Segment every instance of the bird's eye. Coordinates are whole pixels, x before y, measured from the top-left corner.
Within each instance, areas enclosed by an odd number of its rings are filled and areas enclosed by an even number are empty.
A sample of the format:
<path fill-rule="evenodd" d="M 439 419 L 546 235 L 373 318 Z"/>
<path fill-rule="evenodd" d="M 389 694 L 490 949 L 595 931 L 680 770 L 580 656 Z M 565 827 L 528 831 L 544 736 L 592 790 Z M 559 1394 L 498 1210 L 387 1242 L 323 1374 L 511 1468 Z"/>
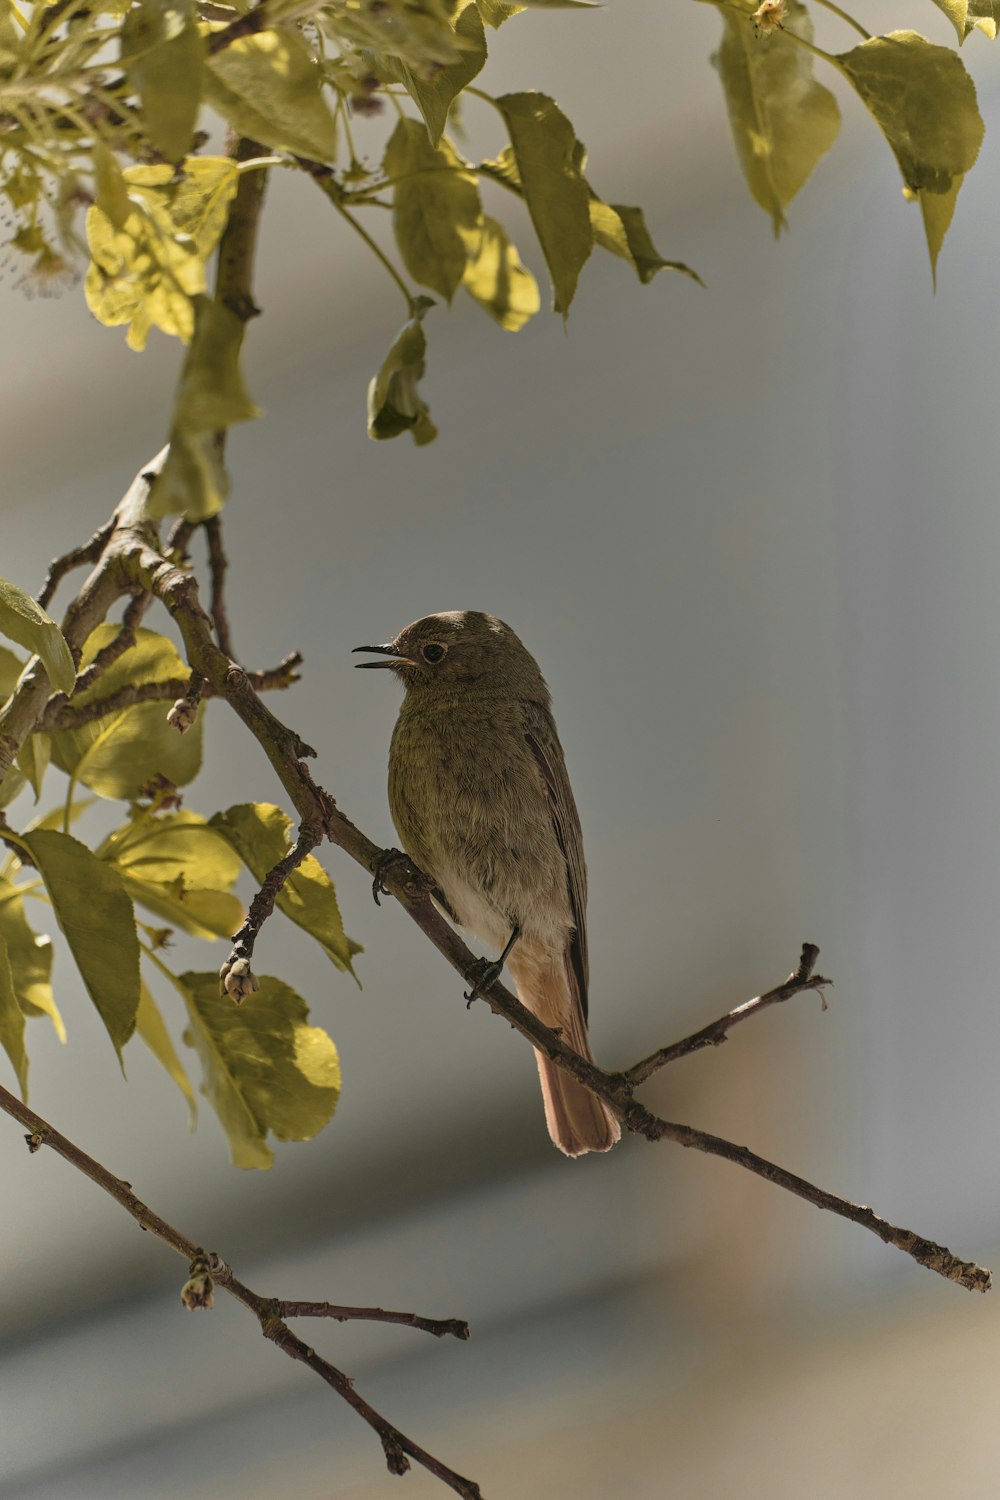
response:
<path fill-rule="evenodd" d="M 432 642 L 424 645 L 421 649 L 421 653 L 425 661 L 432 664 L 436 663 L 442 660 L 446 653 L 447 647 L 439 643 Z"/>

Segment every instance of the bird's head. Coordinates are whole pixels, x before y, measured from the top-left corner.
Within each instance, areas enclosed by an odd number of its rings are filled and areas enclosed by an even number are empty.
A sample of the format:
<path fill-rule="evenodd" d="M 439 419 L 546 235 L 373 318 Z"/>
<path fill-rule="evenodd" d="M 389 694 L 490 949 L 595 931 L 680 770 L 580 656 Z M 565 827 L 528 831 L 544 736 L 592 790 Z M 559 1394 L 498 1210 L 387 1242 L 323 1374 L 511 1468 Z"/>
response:
<path fill-rule="evenodd" d="M 423 617 L 404 628 L 394 639 L 383 645 L 359 646 L 354 651 L 375 654 L 382 659 L 355 664 L 363 668 L 386 668 L 394 672 L 408 691 L 448 684 L 483 684 L 518 696 L 548 703 L 548 693 L 536 662 L 510 627 L 492 615 L 473 611 L 450 611 Z"/>

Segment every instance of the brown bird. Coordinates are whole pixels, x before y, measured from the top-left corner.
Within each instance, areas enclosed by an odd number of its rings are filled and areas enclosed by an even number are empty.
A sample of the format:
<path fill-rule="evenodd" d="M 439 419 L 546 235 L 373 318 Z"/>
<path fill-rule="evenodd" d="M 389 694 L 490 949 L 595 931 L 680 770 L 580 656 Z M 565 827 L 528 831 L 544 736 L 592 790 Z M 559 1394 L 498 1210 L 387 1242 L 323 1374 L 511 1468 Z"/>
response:
<path fill-rule="evenodd" d="M 453 610 L 421 618 L 385 645 L 354 648 L 386 658 L 357 665 L 392 669 L 404 686 L 404 699 L 392 738 L 389 760 L 389 800 L 392 817 L 407 855 L 431 878 L 450 917 L 502 953 L 524 1005 L 582 1055 L 591 1058 L 587 1032 L 588 968 L 586 925 L 586 874 L 580 825 L 545 684 L 537 664 L 510 627 L 489 614 Z M 569 1156 L 610 1149 L 620 1138 L 619 1124 L 597 1097 L 542 1054 L 536 1053 L 548 1129 L 555 1146 Z"/>

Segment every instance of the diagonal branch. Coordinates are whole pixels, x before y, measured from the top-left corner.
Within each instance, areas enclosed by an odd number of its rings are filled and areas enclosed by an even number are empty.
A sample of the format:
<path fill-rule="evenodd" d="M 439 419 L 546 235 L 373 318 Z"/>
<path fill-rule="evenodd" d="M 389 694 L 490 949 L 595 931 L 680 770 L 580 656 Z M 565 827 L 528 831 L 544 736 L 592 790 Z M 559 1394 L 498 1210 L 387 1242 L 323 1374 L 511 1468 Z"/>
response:
<path fill-rule="evenodd" d="M 52 560 L 37 600 L 41 608 L 46 610 L 61 580 L 70 571 L 88 562 L 93 563 L 100 554 L 114 527 L 114 517 L 99 528 L 87 542 Z"/>
<path fill-rule="evenodd" d="M 189 1306 L 211 1307 L 211 1283 L 220 1287 L 256 1314 L 263 1334 L 292 1358 L 303 1362 L 321 1376 L 379 1435 L 391 1472 L 398 1474 L 408 1471 L 411 1457 L 466 1500 L 481 1500 L 479 1487 L 441 1462 L 400 1431 L 354 1390 L 352 1379 L 309 1347 L 287 1327 L 286 1316 L 331 1316 L 343 1321 L 356 1318 L 405 1324 L 439 1336 L 448 1333 L 467 1339 L 469 1326 L 457 1319 L 437 1320 L 365 1307 L 357 1308 L 321 1303 L 288 1302 L 262 1296 L 241 1282 L 222 1258 L 213 1254 L 208 1256 L 193 1242 L 151 1210 L 133 1192 L 130 1184 L 118 1178 L 0 1085 L 0 1108 L 28 1129 L 26 1141 L 32 1153 L 46 1145 L 109 1194 L 143 1228 L 163 1242 L 211 1278 L 197 1301 L 185 1299 Z"/>
<path fill-rule="evenodd" d="M 232 939 L 233 945 L 229 956 L 220 969 L 220 991 L 229 994 L 237 1004 L 258 987 L 249 964 L 261 927 L 273 911 L 279 893 L 292 873 L 323 840 L 325 833 L 325 823 L 318 818 L 307 818 L 302 821 L 295 846 L 267 874 L 251 903 L 244 922 Z"/>
<path fill-rule="evenodd" d="M 718 1046 L 726 1040 L 728 1032 L 736 1025 L 772 1005 L 785 1001 L 806 990 L 821 990 L 832 985 L 832 980 L 812 973 L 819 951 L 815 944 L 805 943 L 803 947 L 799 965 L 782 984 L 748 1001 L 680 1041 L 660 1049 L 627 1070 L 624 1076 L 632 1087 L 638 1087 L 663 1066 L 708 1046 Z"/>

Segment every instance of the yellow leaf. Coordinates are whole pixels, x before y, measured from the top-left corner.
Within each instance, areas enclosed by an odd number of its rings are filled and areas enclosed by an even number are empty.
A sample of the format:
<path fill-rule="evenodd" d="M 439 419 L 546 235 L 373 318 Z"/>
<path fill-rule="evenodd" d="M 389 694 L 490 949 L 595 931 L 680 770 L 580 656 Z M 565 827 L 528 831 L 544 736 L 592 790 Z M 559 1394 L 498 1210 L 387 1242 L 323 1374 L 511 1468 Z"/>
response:
<path fill-rule="evenodd" d="M 771 217 L 776 237 L 785 225 L 785 210 L 831 146 L 839 131 L 840 113 L 832 93 L 813 79 L 813 63 L 811 54 L 779 29 L 765 39 L 756 37 L 748 9 L 744 16 L 727 9 L 723 17 L 724 32 L 720 48 L 713 60 L 720 75 L 736 149 L 751 195 Z M 786 19 L 789 30 L 811 42 L 813 35 L 811 18 L 799 0 L 787 0 Z"/>
<path fill-rule="evenodd" d="M 517 249 L 510 241 L 502 224 L 490 216 L 485 216 L 478 246 L 474 255 L 467 263 L 463 279 L 465 290 L 507 331 L 518 331 L 540 309 L 540 296 L 537 282 L 521 262 Z"/>

